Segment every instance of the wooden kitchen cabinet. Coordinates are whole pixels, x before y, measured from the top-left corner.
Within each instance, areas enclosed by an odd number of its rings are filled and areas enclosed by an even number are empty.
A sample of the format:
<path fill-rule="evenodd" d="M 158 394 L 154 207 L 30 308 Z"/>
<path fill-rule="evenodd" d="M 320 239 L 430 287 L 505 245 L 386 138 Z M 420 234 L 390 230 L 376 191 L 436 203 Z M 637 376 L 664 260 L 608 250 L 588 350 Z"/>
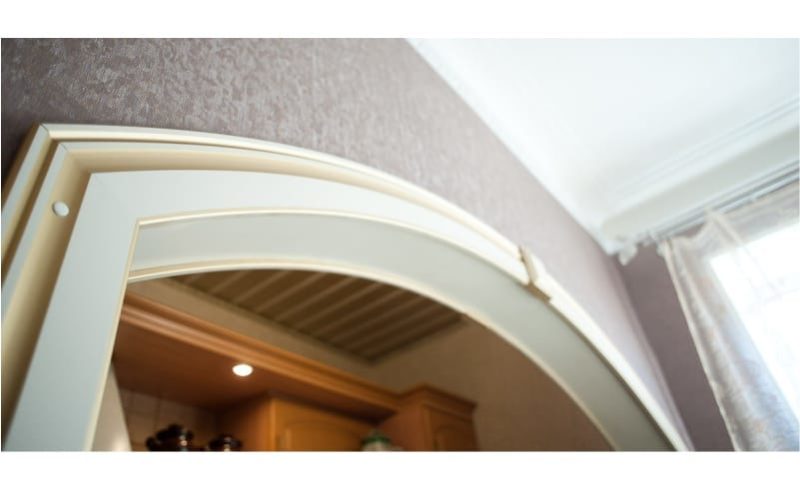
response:
<path fill-rule="evenodd" d="M 356 451 L 361 449 L 362 440 L 374 426 L 368 422 L 301 403 L 268 396 L 263 396 L 230 410 L 221 416 L 220 426 L 223 431 L 234 433 L 243 443 L 243 451 Z"/>
<path fill-rule="evenodd" d="M 207 410 L 216 416 L 219 431 L 230 434 L 242 441 L 244 451 L 298 450 L 360 450 L 363 440 L 373 428 L 379 428 L 390 437 L 393 443 L 404 450 L 446 450 L 461 451 L 478 449 L 472 418 L 475 403 L 431 386 L 423 385 L 400 394 L 350 374 L 235 332 L 227 328 L 129 293 L 123 305 L 113 359 L 118 382 L 124 388 Z M 246 378 L 236 378 L 230 368 L 241 361 L 253 366 L 254 372 Z"/>
<path fill-rule="evenodd" d="M 441 451 L 473 451 L 477 450 L 477 443 L 471 419 L 440 411 L 434 408 L 429 408 L 426 410 L 427 422 L 430 430 L 430 434 L 432 441 L 432 450 Z"/>
<path fill-rule="evenodd" d="M 407 450 L 426 451 L 470 451 L 477 450 L 478 446 L 471 415 L 475 405 L 470 401 L 429 386 L 421 386 L 404 394 L 398 412 L 381 423 L 380 427 L 394 442 Z"/>
<path fill-rule="evenodd" d="M 224 413 L 221 417 L 220 426 L 223 431 L 235 434 L 243 443 L 243 450 L 268 451 L 360 451 L 363 438 L 376 426 L 391 438 L 394 444 L 408 451 L 473 451 L 478 449 L 472 418 L 473 403 L 429 386 L 421 386 L 403 395 L 398 411 L 381 422 L 377 423 L 298 402 L 272 397 L 265 395 L 240 405 Z"/>

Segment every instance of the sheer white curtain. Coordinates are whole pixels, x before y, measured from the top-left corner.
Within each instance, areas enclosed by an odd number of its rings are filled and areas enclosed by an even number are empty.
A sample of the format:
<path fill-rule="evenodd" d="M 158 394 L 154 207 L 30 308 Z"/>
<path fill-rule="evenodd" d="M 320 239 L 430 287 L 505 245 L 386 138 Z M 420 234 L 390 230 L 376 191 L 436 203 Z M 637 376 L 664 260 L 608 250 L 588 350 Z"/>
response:
<path fill-rule="evenodd" d="M 735 448 L 739 450 L 798 450 L 798 417 L 800 413 L 800 225 L 798 221 L 798 187 L 795 183 L 727 214 L 709 212 L 705 223 L 695 235 L 672 238 L 661 245 L 696 346 Z"/>

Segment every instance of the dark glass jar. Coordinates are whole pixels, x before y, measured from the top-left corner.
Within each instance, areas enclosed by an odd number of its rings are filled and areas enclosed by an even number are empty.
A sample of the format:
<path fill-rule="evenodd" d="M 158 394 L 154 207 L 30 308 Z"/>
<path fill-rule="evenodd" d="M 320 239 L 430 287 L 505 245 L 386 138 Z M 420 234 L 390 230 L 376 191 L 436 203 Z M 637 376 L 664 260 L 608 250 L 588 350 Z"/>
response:
<path fill-rule="evenodd" d="M 221 434 L 208 443 L 207 449 L 210 451 L 240 451 L 243 443 L 229 434 Z"/>
<path fill-rule="evenodd" d="M 146 441 L 147 448 L 151 451 L 192 451 L 196 449 L 192 446 L 192 440 L 194 436 L 193 432 L 177 424 L 170 424 L 167 428 L 156 433 L 156 437 L 149 437 Z"/>

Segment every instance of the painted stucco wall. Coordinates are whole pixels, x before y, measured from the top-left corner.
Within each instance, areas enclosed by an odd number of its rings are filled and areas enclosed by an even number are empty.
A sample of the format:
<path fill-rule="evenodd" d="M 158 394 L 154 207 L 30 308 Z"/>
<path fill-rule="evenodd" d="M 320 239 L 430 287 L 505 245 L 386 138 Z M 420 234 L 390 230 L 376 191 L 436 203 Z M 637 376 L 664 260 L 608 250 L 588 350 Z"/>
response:
<path fill-rule="evenodd" d="M 631 307 L 619 272 L 612 261 L 484 124 L 404 40 L 6 40 L 2 40 L 2 156 L 4 176 L 26 130 L 35 122 L 87 123 L 144 126 L 213 132 L 273 141 L 331 153 L 386 171 L 433 191 L 479 217 L 512 240 L 529 248 L 594 318 L 637 371 L 658 401 L 670 412 L 672 404 L 668 390 Z"/>

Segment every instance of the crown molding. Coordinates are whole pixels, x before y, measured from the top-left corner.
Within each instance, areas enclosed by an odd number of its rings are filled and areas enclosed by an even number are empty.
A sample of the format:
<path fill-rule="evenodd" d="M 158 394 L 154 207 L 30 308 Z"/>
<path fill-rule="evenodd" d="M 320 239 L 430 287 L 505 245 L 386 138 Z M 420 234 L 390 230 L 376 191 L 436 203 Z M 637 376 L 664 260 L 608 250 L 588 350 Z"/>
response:
<path fill-rule="evenodd" d="M 647 200 L 646 194 L 651 194 L 653 189 L 663 189 L 722 164 L 733 157 L 758 146 L 780 134 L 798 126 L 798 106 L 800 99 L 795 95 L 773 106 L 749 120 L 690 147 L 674 155 L 648 166 L 645 171 L 632 178 L 626 179 L 612 190 L 612 195 L 624 195 L 629 196 L 617 207 L 622 208 L 629 207 L 632 202 Z"/>
<path fill-rule="evenodd" d="M 670 187 L 613 215 L 603 223 L 602 234 L 609 246 L 605 250 L 612 253 L 639 242 L 700 209 L 717 207 L 727 200 L 745 197 L 773 178 L 786 174 L 796 174 L 800 133 L 794 128 L 783 132 L 759 145 L 720 164 L 699 175 L 684 180 L 679 184 Z"/>
<path fill-rule="evenodd" d="M 798 159 L 797 136 L 800 129 L 798 122 L 800 98 L 793 96 L 761 113 L 748 121 L 651 166 L 649 170 L 623 182 L 610 192 L 616 205 L 595 235 L 607 253 L 614 253 L 664 223 L 674 220 L 678 214 L 699 205 L 706 205 L 716 197 L 747 185 Z M 729 178 L 734 174 L 738 176 L 737 182 Z"/>

